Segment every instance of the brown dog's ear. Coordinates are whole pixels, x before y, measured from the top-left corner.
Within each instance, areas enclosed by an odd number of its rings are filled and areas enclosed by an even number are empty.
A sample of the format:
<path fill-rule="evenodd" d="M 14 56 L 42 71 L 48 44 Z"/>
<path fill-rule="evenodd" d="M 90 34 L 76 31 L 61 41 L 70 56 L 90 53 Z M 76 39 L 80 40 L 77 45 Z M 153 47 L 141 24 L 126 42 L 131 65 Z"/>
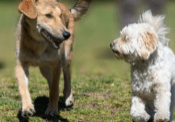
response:
<path fill-rule="evenodd" d="M 24 14 L 28 17 L 32 19 L 35 19 L 37 17 L 37 13 L 35 5 L 35 0 L 24 0 L 26 1 L 22 1 L 19 5 L 18 9 Z"/>
<path fill-rule="evenodd" d="M 158 41 L 158 37 L 156 37 L 156 35 L 152 33 L 148 32 L 146 32 L 145 36 L 141 39 L 143 39 L 143 43 L 141 44 L 143 44 L 139 52 L 140 52 L 140 54 L 141 58 L 145 60 L 149 58 L 152 53 L 157 49 Z"/>

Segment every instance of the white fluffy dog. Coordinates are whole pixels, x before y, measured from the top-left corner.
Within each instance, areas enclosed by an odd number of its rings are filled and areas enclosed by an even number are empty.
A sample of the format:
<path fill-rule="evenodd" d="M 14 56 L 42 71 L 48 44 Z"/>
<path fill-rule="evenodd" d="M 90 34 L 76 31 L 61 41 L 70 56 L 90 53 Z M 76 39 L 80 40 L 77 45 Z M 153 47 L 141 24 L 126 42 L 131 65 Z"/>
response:
<path fill-rule="evenodd" d="M 168 32 L 169 29 L 165 26 L 164 22 L 165 16 L 153 16 L 151 11 L 145 11 L 140 18 L 138 23 L 129 25 L 125 27 L 121 32 L 121 36 L 117 39 L 110 45 L 115 55 L 118 59 L 122 59 L 131 64 L 131 79 L 132 77 L 131 86 L 133 94 L 132 99 L 132 104 L 130 113 L 134 121 L 145 122 L 151 119 L 155 122 L 164 122 L 173 121 L 173 113 L 175 102 L 175 56 L 171 49 L 168 46 L 169 38 L 168 40 L 165 36 Z"/>

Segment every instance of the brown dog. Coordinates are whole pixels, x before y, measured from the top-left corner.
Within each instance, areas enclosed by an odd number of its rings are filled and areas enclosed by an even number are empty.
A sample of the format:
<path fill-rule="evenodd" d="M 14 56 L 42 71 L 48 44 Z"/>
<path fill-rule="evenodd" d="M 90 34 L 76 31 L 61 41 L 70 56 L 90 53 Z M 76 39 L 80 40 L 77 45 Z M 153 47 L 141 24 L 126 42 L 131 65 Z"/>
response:
<path fill-rule="evenodd" d="M 74 21 L 78 20 L 82 15 L 86 13 L 92 0 L 79 0 L 69 11 L 64 5 L 60 3 L 55 0 L 24 0 L 19 5 L 19 10 L 23 13 L 20 18 L 17 28 L 17 46 L 16 53 L 17 57 L 16 76 L 18 81 L 19 91 L 22 101 L 22 116 L 27 117 L 33 115 L 35 112 L 34 106 L 32 102 L 28 88 L 28 80 L 29 74 L 28 70 L 29 66 L 39 66 L 41 72 L 43 76 L 47 79 L 49 86 L 50 91 L 49 94 L 49 104 L 46 113 L 53 116 L 58 114 L 59 86 L 59 81 L 60 77 L 61 67 L 63 67 L 64 79 L 64 91 L 65 105 L 68 106 L 72 105 L 73 99 L 71 88 L 71 81 L 70 68 L 72 56 L 72 50 L 74 31 Z"/>

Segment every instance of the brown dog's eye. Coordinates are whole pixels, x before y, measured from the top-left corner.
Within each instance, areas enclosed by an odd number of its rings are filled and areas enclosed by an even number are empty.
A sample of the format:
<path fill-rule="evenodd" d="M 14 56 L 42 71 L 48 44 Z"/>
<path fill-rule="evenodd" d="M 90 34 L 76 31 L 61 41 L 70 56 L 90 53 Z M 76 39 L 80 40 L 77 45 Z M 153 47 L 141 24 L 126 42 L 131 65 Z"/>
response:
<path fill-rule="evenodd" d="M 49 18 L 53 18 L 53 15 L 49 14 L 44 15 Z"/>
<path fill-rule="evenodd" d="M 62 18 L 62 14 L 61 13 L 60 18 Z"/>

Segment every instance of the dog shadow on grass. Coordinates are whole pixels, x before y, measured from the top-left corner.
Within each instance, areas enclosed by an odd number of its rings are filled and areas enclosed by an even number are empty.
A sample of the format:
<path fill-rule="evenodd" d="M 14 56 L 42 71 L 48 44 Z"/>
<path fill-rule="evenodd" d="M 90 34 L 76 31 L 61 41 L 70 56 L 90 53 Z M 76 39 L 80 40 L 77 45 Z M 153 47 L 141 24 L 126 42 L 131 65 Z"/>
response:
<path fill-rule="evenodd" d="M 67 119 L 60 116 L 60 115 L 52 117 L 53 116 L 45 115 L 45 112 L 48 106 L 49 100 L 49 98 L 45 96 L 40 96 L 42 97 L 37 97 L 34 102 L 35 108 L 36 113 L 32 116 L 35 117 L 39 117 L 46 121 L 50 121 L 59 122 L 57 121 L 65 122 L 69 122 L 69 120 L 67 120 Z M 65 106 L 62 101 L 63 101 L 63 97 L 58 98 L 61 100 L 58 103 L 58 113 L 60 113 L 60 111 L 70 111 L 72 107 L 73 106 L 67 107 Z M 20 122 L 28 122 L 29 120 L 29 118 L 23 118 L 21 115 L 21 111 L 19 111 L 17 116 Z"/>
<path fill-rule="evenodd" d="M 0 69 L 4 69 L 5 67 L 5 63 L 1 61 L 0 62 Z"/>

